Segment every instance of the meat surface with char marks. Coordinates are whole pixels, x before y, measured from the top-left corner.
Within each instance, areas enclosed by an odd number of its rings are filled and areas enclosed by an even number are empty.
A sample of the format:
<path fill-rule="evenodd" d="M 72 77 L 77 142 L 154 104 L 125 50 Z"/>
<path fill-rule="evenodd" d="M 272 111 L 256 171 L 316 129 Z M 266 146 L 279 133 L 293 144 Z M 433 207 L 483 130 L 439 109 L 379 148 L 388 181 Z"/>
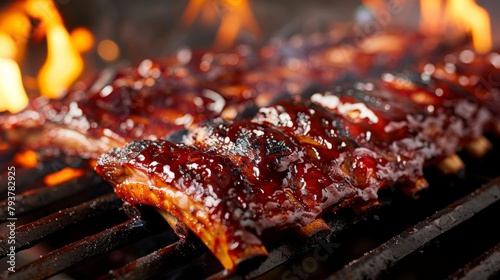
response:
<path fill-rule="evenodd" d="M 95 158 L 114 147 L 120 147 L 135 139 L 159 139 L 208 119 L 220 116 L 223 110 L 237 104 L 242 104 L 247 100 L 243 97 L 237 98 L 228 93 L 226 97 L 213 90 L 225 88 L 217 84 L 235 84 L 244 65 L 220 65 L 217 60 L 211 62 L 212 71 L 200 74 L 197 67 L 203 55 L 199 54 L 188 63 L 176 57 L 166 59 L 159 64 L 145 59 L 139 66 L 124 68 L 111 75 L 102 75 L 106 80 L 87 90 L 74 90 L 60 100 L 50 100 L 39 98 L 32 101 L 27 109 L 15 115 L 0 115 L 1 127 L 6 139 L 13 143 L 20 143 L 25 147 L 38 150 L 48 153 L 52 150 L 56 152 L 61 151 L 69 155 L 75 155 L 87 158 Z M 238 55 L 230 53 L 221 56 Z"/>
<path fill-rule="evenodd" d="M 260 242 L 266 233 L 291 228 L 302 230 L 321 218 L 324 213 L 347 207 L 362 211 L 378 203 L 378 191 L 391 186 L 397 186 L 405 192 L 412 194 L 428 186 L 422 174 L 424 166 L 445 158 L 471 140 L 481 135 L 484 127 L 491 119 L 491 113 L 468 91 L 457 92 L 449 89 L 443 80 L 422 81 L 405 76 L 392 76 L 380 81 L 370 81 L 350 87 L 339 87 L 329 92 L 281 100 L 272 106 L 261 108 L 254 117 L 237 121 L 230 121 L 218 118 L 194 128 L 184 137 L 183 144 L 176 144 L 166 141 L 138 141 L 100 157 L 95 170 L 114 186 L 118 195 L 130 203 L 151 205 L 170 213 L 187 226 L 202 240 L 228 270 L 234 270 L 243 259 L 267 255 Z M 194 212 L 218 210 L 206 220 L 178 211 L 175 204 L 185 200 L 201 203 L 188 203 Z M 213 178 L 227 178 L 231 187 L 214 187 Z M 242 232 L 249 233 L 249 241 L 233 238 Z M 220 244 L 220 228 L 224 229 L 225 244 Z M 235 208 L 219 208 L 220 202 Z M 460 106 L 468 107 L 467 114 L 461 111 Z M 217 169 L 214 163 L 222 163 L 221 169 Z M 174 197 L 177 190 L 182 199 Z M 231 228 L 223 223 L 234 224 Z"/>
<path fill-rule="evenodd" d="M 87 158 L 94 158 L 114 147 L 120 147 L 135 139 L 161 139 L 206 121 L 220 116 L 226 119 L 233 119 L 246 108 L 267 106 L 284 94 L 299 95 L 311 88 L 325 90 L 345 79 L 362 79 L 368 76 L 378 75 L 384 70 L 401 68 L 400 61 L 414 60 L 416 51 L 426 53 L 432 50 L 415 49 L 415 43 L 425 39 L 418 36 L 387 32 L 367 39 L 379 48 L 374 49 L 365 44 L 358 49 L 347 47 L 352 40 L 344 28 L 334 27 L 335 33 L 345 35 L 329 37 L 325 34 L 321 39 L 309 40 L 305 37 L 295 36 L 288 41 L 273 40 L 267 45 L 257 49 L 243 44 L 228 52 L 196 51 L 182 49 L 174 55 L 157 61 L 145 60 L 136 67 L 123 68 L 114 74 L 84 90 L 74 90 L 58 101 L 40 98 L 32 101 L 27 109 L 15 115 L 0 114 L 0 127 L 4 140 L 49 154 L 61 152 Z"/>

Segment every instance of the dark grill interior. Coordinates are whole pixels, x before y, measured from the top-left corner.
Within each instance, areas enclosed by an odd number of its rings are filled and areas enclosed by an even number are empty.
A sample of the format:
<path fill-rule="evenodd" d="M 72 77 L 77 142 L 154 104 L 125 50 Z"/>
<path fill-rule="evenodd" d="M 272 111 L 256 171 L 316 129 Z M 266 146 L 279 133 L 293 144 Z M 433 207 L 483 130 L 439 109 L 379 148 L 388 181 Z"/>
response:
<path fill-rule="evenodd" d="M 426 170 L 431 187 L 415 199 L 387 191 L 383 193 L 384 205 L 360 216 L 346 210 L 326 215 L 325 219 L 333 231 L 319 233 L 305 240 L 292 234 L 269 244 L 270 256 L 258 269 L 244 272 L 243 277 L 262 279 L 303 279 L 325 277 L 342 279 L 349 278 L 413 279 L 434 278 L 466 279 L 491 278 L 498 274 L 500 232 L 494 224 L 499 213 L 500 185 L 499 172 L 496 160 L 500 155 L 498 137 L 490 137 L 496 148 L 479 161 L 461 153 L 467 164 L 467 171 L 459 176 L 445 177 L 432 168 Z M 64 166 L 60 164 L 42 163 L 36 169 L 26 170 L 17 168 L 18 185 L 16 233 L 17 255 L 15 274 L 2 274 L 3 278 L 16 279 L 41 279 L 56 275 L 55 279 L 85 279 L 102 277 L 102 279 L 152 279 L 166 276 L 181 279 L 208 277 L 226 277 L 220 265 L 196 238 L 190 236 L 181 241 L 157 213 L 148 208 L 136 209 L 122 203 L 112 192 L 112 188 L 103 182 L 91 171 L 76 179 L 51 187 L 42 186 L 42 176 Z M 3 270 L 8 259 L 9 246 L 3 241 L 0 245 Z M 6 150 L 2 158 L 1 167 L 10 166 L 13 153 Z M 7 221 L 7 199 L 1 203 L 2 221 Z M 9 238 L 4 224 L 1 237 L 5 241 Z M 1 185 L 6 187 L 7 173 L 0 177 Z M 243 276 L 228 276 L 235 280 Z"/>

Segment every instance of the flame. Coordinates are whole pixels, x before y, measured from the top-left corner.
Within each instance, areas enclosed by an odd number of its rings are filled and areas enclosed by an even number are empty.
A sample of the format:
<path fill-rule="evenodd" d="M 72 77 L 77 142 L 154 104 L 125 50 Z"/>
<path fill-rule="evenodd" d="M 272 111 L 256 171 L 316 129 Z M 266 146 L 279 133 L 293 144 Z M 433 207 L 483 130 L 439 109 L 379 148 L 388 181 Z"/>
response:
<path fill-rule="evenodd" d="M 230 46 L 234 41 L 241 30 L 242 29 L 247 29 L 257 37 L 260 35 L 260 28 L 253 14 L 248 0 L 225 0 L 224 2 L 228 9 L 223 15 L 216 39 L 215 46 L 219 48 L 224 48 Z"/>
<path fill-rule="evenodd" d="M 25 108 L 29 101 L 26 93 L 22 84 L 21 72 L 18 65 L 15 60 L 7 58 L 0 57 L 0 100 L 3 100 L 0 104 L 0 111 L 4 111 L 7 110 L 11 112 L 17 112 Z M 16 94 L 9 94 L 14 93 Z"/>
<path fill-rule="evenodd" d="M 15 154 L 14 158 L 14 162 L 18 165 L 25 168 L 34 168 L 38 165 L 37 157 L 35 152 L 31 150 L 27 150 Z"/>
<path fill-rule="evenodd" d="M 256 37 L 260 37 L 260 28 L 254 16 L 250 5 L 249 0 L 190 0 L 190 1 L 182 17 L 182 23 L 186 26 L 190 26 L 201 13 L 201 20 L 206 24 L 215 24 L 215 15 L 219 12 L 221 19 L 219 29 L 218 29 L 215 41 L 215 48 L 221 49 L 230 46 L 235 40 L 238 34 L 243 30 L 247 30 Z"/>
<path fill-rule="evenodd" d="M 490 21 L 490 18 L 488 12 L 477 4 L 474 0 L 448 0 L 447 17 L 451 23 L 457 26 L 462 25 L 465 29 L 467 31 L 471 33 L 474 49 L 479 53 L 486 53 L 491 50 L 492 44 Z"/>
<path fill-rule="evenodd" d="M 13 113 L 17 112 L 26 107 L 29 101 L 22 82 L 22 77 L 18 62 L 23 58 L 28 40 L 34 38 L 45 36 L 47 40 L 47 58 L 40 70 L 37 77 L 38 89 L 42 95 L 52 98 L 60 97 L 71 84 L 76 80 L 83 70 L 83 62 L 80 53 L 89 50 L 93 42 L 93 38 L 89 31 L 81 28 L 76 30 L 70 35 L 64 26 L 63 21 L 57 10 L 57 8 L 52 0 L 24 0 L 14 2 L 0 13 L 0 43 L 2 47 L 0 54 L 0 98 L 7 101 L 0 104 L 0 111 L 8 110 Z M 38 25 L 34 31 L 30 18 L 40 20 Z"/>
<path fill-rule="evenodd" d="M 185 26 L 189 26 L 193 24 L 197 17 L 201 14 L 201 18 L 204 24 L 214 24 L 215 20 L 216 10 L 210 5 L 212 1 L 204 0 L 191 0 L 185 10 L 182 17 L 182 24 Z"/>
<path fill-rule="evenodd" d="M 479 53 L 485 53 L 492 49 L 492 36 L 490 24 L 490 17 L 487 11 L 481 7 L 473 0 L 447 0 L 445 6 L 441 0 L 420 0 L 421 10 L 422 10 L 421 17 L 420 31 L 425 34 L 430 35 L 440 35 L 444 34 L 446 25 L 456 28 L 461 29 L 471 34 L 474 49 Z M 442 16 L 444 9 L 444 17 Z"/>
<path fill-rule="evenodd" d="M 63 26 L 53 25 L 47 29 L 47 38 L 48 50 L 47 59 L 45 63 L 42 67 L 38 75 L 38 81 L 40 92 L 45 96 L 52 98 L 56 98 L 62 95 L 67 88 L 78 78 L 83 69 L 83 61 L 76 49 L 72 46 L 70 36 Z"/>
<path fill-rule="evenodd" d="M 58 171 L 45 176 L 43 180 L 46 186 L 54 186 L 68 181 L 72 179 L 80 177 L 85 173 L 84 170 L 71 168 L 69 166 Z"/>
<path fill-rule="evenodd" d="M 375 14 L 380 11 L 386 8 L 387 6 L 386 1 L 384 0 L 363 0 L 360 2 L 362 2 L 364 6 L 371 10 L 372 13 Z"/>
<path fill-rule="evenodd" d="M 421 15 L 420 28 L 421 33 L 428 35 L 439 35 L 444 33 L 444 29 L 445 25 L 442 18 L 442 14 L 443 4 L 441 0 L 420 0 Z"/>

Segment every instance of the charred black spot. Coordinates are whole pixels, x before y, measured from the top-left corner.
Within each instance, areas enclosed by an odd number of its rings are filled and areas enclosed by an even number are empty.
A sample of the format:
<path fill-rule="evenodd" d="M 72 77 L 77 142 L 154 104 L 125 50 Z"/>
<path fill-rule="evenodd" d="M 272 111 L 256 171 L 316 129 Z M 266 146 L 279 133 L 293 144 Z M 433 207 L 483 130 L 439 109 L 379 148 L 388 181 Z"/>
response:
<path fill-rule="evenodd" d="M 291 149 L 288 147 L 284 141 L 280 141 L 273 139 L 266 138 L 266 156 L 280 154 L 290 153 Z"/>

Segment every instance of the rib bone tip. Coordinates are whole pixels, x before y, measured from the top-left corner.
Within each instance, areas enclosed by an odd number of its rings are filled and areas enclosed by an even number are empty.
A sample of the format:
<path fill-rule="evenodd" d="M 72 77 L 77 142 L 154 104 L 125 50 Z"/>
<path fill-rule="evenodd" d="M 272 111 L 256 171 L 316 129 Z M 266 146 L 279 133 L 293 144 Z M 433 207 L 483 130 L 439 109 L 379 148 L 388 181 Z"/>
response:
<path fill-rule="evenodd" d="M 330 228 L 323 219 L 317 219 L 315 220 L 309 224 L 300 228 L 298 233 L 300 234 L 298 235 L 305 237 L 309 237 L 318 232 L 326 230 L 326 231 L 330 231 Z"/>
<path fill-rule="evenodd" d="M 438 162 L 437 167 L 443 174 L 448 175 L 457 174 L 462 170 L 465 168 L 465 164 L 463 162 L 457 154 L 453 154 L 443 159 L 439 164 Z"/>
<path fill-rule="evenodd" d="M 483 136 L 468 143 L 464 147 L 467 152 L 471 155 L 477 158 L 480 158 L 484 156 L 487 152 L 491 150 L 492 146 L 492 144 L 488 139 Z"/>

